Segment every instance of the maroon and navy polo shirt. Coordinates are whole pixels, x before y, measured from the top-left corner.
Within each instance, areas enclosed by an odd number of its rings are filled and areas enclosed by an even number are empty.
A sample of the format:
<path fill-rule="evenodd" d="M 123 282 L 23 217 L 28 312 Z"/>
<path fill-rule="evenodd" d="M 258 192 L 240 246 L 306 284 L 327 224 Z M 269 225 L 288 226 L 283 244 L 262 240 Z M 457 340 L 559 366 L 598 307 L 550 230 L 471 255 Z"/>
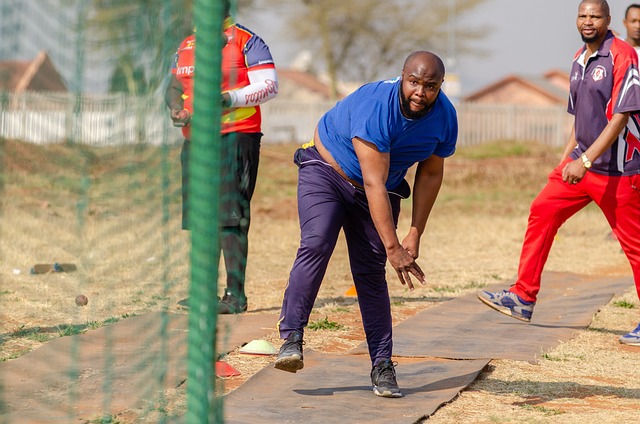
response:
<path fill-rule="evenodd" d="M 575 136 L 579 146 L 570 154 L 573 159 L 579 158 L 597 138 L 615 113 L 632 112 L 627 126 L 612 146 L 593 162 L 591 170 L 596 173 L 615 176 L 636 174 L 640 173 L 640 117 L 634 112 L 640 112 L 640 81 L 638 73 L 638 57 L 634 49 L 626 42 L 616 38 L 610 30 L 597 52 L 587 60 L 586 67 L 584 64 L 585 46 L 576 53 L 571 70 L 568 112 L 575 116 Z"/>

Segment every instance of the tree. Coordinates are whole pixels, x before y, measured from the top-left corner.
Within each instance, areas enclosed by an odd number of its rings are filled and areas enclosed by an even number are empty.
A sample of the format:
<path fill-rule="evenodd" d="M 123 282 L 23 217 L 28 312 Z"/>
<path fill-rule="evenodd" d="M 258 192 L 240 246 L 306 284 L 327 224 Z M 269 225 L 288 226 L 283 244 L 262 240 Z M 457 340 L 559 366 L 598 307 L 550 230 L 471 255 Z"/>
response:
<path fill-rule="evenodd" d="M 110 71 L 108 91 L 144 94 L 161 90 L 168 77 L 173 56 L 180 42 L 194 30 L 193 16 L 194 0 L 33 0 L 44 4 L 56 14 L 55 20 L 66 23 L 65 31 L 71 30 L 75 38 L 75 49 L 79 68 L 87 67 L 88 51 L 93 57 L 98 51 L 99 63 L 93 62 L 94 67 Z M 232 0 L 232 14 L 239 8 L 248 8 L 254 4 L 255 0 Z M 80 85 L 84 85 L 80 69 L 70 79 Z M 87 88 L 78 86 L 78 90 L 82 91 Z M 71 20 L 68 15 L 74 15 Z"/>
<path fill-rule="evenodd" d="M 172 56 L 179 43 L 193 28 L 191 21 L 194 0 L 93 0 L 93 10 L 87 22 L 89 36 L 87 41 L 94 48 L 104 52 L 113 69 L 110 91 L 122 91 L 130 93 L 146 93 L 158 90 L 168 74 Z"/>
<path fill-rule="evenodd" d="M 337 96 L 337 82 L 339 78 L 361 81 L 369 81 L 387 73 L 392 69 L 397 73 L 397 64 L 413 50 L 430 50 L 447 60 L 447 50 L 453 50 L 459 54 L 465 54 L 473 49 L 472 43 L 482 38 L 487 32 L 487 28 L 452 28 L 453 18 L 473 10 L 487 0 L 433 0 L 426 2 L 403 0 L 301 0 L 272 0 L 270 4 L 287 10 L 288 26 L 295 34 L 298 41 L 303 45 L 318 52 L 330 79 L 333 97 Z M 456 40 L 453 47 L 449 42 L 452 37 Z"/>
<path fill-rule="evenodd" d="M 109 92 L 122 92 L 132 94 L 142 94 L 148 87 L 148 83 L 146 82 L 144 69 L 140 66 L 136 67 L 134 58 L 130 56 L 126 56 L 122 55 L 119 59 L 113 71 L 110 79 L 109 88 Z"/>
<path fill-rule="evenodd" d="M 173 55 L 180 42 L 193 31 L 193 21 L 192 17 L 195 0 L 93 0 L 93 13 L 87 25 L 94 36 L 95 47 L 108 53 L 114 69 L 111 79 L 112 84 L 110 91 L 123 91 L 131 93 L 140 93 L 151 92 L 158 89 L 167 76 Z M 239 7 L 249 7 L 255 0 L 232 0 L 232 13 Z"/>

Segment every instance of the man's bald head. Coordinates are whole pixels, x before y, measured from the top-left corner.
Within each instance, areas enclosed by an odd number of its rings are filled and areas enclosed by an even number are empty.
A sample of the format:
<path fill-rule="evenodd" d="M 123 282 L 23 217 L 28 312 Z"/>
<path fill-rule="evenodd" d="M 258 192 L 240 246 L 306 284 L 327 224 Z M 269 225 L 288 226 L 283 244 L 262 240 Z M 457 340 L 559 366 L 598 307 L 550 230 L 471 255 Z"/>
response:
<path fill-rule="evenodd" d="M 427 51 L 415 51 L 407 57 L 403 66 L 403 72 L 413 68 L 420 67 L 437 72 L 437 76 L 444 79 L 445 71 L 445 66 L 442 60 L 436 55 Z"/>
<path fill-rule="evenodd" d="M 605 16 L 605 17 L 609 17 L 610 15 L 610 8 L 608 2 L 605 0 L 582 0 L 579 6 L 580 9 L 580 5 L 587 4 L 598 5 Z"/>

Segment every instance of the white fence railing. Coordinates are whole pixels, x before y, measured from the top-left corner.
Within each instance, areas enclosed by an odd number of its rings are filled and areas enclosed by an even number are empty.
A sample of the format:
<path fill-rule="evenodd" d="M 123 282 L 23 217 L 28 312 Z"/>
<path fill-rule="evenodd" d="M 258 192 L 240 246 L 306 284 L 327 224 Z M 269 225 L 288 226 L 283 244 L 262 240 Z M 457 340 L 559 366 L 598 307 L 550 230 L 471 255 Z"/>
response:
<path fill-rule="evenodd" d="M 573 117 L 567 113 L 566 107 L 557 106 L 545 107 L 538 107 L 514 105 L 492 105 L 468 103 L 463 103 L 457 106 L 459 125 L 459 146 L 473 145 L 492 140 L 522 140 L 537 141 L 552 146 L 564 146 L 569 138 L 573 121 Z"/>
<path fill-rule="evenodd" d="M 140 143 L 161 144 L 181 140 L 180 131 L 172 126 L 164 102 L 158 97 L 142 97 L 119 95 L 87 96 L 76 96 L 68 94 L 23 93 L 0 95 L 0 137 L 27 141 L 33 143 L 50 143 L 68 140 L 84 144 L 112 146 L 122 144 Z M 552 146 L 563 146 L 569 135 L 572 119 L 563 107 L 529 107 L 509 105 L 490 105 L 463 103 L 457 106 L 459 125 L 459 146 L 473 145 L 498 139 L 521 140 L 533 140 Z M 334 103 L 293 103 L 276 98 L 262 106 L 264 142 L 306 142 L 311 138 L 317 121 Z"/>

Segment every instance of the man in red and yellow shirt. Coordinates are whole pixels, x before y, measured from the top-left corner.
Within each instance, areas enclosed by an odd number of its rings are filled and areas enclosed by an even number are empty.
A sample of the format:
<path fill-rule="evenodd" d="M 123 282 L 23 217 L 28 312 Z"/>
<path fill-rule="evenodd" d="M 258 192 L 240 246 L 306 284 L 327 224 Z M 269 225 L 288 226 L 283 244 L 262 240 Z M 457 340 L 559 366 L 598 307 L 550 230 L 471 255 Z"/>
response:
<path fill-rule="evenodd" d="M 260 105 L 276 96 L 278 91 L 277 75 L 274 62 L 268 47 L 262 39 L 244 26 L 234 23 L 229 13 L 229 2 L 225 2 L 226 14 L 224 29 L 226 44 L 222 50 L 222 95 L 221 102 L 223 106 L 221 135 L 223 166 L 222 174 L 220 221 L 220 242 L 224 257 L 227 276 L 227 287 L 218 307 L 219 314 L 241 313 L 248 309 L 244 286 L 248 247 L 248 234 L 250 219 L 250 203 L 256 183 L 261 136 L 261 118 Z M 190 124 L 194 95 L 196 34 L 194 32 L 181 43 L 175 55 L 171 78 L 165 94 L 165 101 L 170 110 L 174 126 L 181 127 L 185 139 L 181 153 L 183 210 L 182 215 L 182 228 L 188 230 L 188 166 L 191 132 Z M 186 300 L 178 302 L 183 306 L 187 305 Z"/>

